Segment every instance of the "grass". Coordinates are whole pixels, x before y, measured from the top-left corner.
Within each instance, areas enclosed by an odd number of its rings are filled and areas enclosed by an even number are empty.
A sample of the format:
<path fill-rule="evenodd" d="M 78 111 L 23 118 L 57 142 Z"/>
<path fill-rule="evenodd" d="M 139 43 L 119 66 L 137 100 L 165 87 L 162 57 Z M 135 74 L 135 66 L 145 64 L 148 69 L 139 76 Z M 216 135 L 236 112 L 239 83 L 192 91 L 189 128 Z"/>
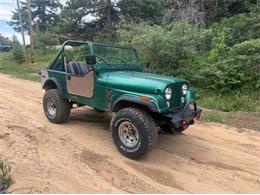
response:
<path fill-rule="evenodd" d="M 224 121 L 221 115 L 217 112 L 204 112 L 201 117 L 201 120 L 207 122 L 213 122 L 220 123 L 224 123 Z"/>
<path fill-rule="evenodd" d="M 40 81 L 39 75 L 38 74 L 40 70 L 48 66 L 48 64 L 51 60 L 51 58 L 54 59 L 53 54 L 44 54 L 43 52 L 39 52 L 35 54 L 35 60 L 38 63 L 34 63 L 29 65 L 22 63 L 24 64 L 18 64 L 12 60 L 12 58 L 11 53 L 7 52 L 0 52 L 0 72 L 7 74 L 13 75 L 16 77 L 28 80 L 39 81 Z"/>
<path fill-rule="evenodd" d="M 196 89 L 198 100 L 198 104 L 203 107 L 215 110 L 217 110 L 225 112 L 233 112 L 237 111 L 250 112 L 255 112 L 258 116 L 260 113 L 260 93 L 259 91 L 253 92 L 247 93 L 249 92 L 244 92 L 243 94 L 239 92 L 231 92 L 227 94 L 221 94 L 216 92 L 203 90 L 201 89 Z"/>
<path fill-rule="evenodd" d="M 11 175 L 10 174 L 11 170 L 11 166 L 7 165 L 1 160 L 0 161 L 0 191 L 6 191 L 14 182 L 14 181 Z"/>

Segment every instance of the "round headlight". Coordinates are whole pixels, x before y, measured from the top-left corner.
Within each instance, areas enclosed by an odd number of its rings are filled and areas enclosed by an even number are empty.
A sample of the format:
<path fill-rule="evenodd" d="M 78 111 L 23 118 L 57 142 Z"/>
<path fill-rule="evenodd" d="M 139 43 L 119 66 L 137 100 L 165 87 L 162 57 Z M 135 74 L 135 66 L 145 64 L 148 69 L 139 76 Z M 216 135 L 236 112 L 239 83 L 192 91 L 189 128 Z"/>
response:
<path fill-rule="evenodd" d="M 186 84 L 185 83 L 182 87 L 183 96 L 184 95 L 186 95 L 188 90 L 188 85 Z"/>
<path fill-rule="evenodd" d="M 165 93 L 165 98 L 168 100 L 170 100 L 172 95 L 172 89 L 170 88 L 166 88 Z"/>

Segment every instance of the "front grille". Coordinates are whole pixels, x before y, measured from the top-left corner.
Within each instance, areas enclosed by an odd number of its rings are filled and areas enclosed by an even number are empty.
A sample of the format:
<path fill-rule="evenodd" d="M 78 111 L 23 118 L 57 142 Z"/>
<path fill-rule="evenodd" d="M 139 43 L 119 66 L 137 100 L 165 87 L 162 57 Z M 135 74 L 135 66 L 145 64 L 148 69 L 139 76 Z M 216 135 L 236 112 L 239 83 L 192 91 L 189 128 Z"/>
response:
<path fill-rule="evenodd" d="M 182 103 L 181 99 L 183 96 L 182 89 L 182 85 L 185 83 L 175 83 L 170 86 L 172 89 L 172 97 L 170 101 L 170 108 L 173 110 L 177 110 L 182 108 L 186 105 L 183 103 Z"/>

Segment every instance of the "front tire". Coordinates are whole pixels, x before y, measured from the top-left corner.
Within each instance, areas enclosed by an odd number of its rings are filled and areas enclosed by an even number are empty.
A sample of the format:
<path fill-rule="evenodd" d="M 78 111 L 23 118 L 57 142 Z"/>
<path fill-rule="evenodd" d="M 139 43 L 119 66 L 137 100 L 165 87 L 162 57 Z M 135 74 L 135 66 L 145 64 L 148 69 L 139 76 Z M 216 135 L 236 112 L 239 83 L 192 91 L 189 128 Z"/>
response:
<path fill-rule="evenodd" d="M 70 102 L 62 97 L 57 89 L 50 89 L 46 91 L 43 98 L 43 108 L 46 116 L 49 121 L 57 124 L 62 123 L 68 120 L 70 113 L 71 109 L 71 105 Z"/>
<path fill-rule="evenodd" d="M 114 142 L 116 146 L 120 153 L 129 158 L 133 158 L 135 159 L 140 157 L 152 150 L 156 145 L 158 141 L 158 130 L 152 117 L 146 112 L 141 109 L 132 107 L 134 108 L 127 108 L 123 109 L 116 113 L 114 117 L 111 122 L 111 131 Z"/>

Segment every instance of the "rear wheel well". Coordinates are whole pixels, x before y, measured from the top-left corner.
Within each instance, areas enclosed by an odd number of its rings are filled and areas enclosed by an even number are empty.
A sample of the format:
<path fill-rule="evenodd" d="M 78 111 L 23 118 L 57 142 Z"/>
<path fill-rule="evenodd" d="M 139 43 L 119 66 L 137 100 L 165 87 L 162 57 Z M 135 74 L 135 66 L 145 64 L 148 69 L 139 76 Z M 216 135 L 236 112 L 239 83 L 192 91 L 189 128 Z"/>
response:
<path fill-rule="evenodd" d="M 49 80 L 45 82 L 43 88 L 44 89 L 47 91 L 47 90 L 52 89 L 57 89 L 58 88 L 55 82 L 51 80 Z"/>
<path fill-rule="evenodd" d="M 112 111 L 115 112 L 117 112 L 122 109 L 129 107 L 135 107 L 140 108 L 146 111 L 151 112 L 151 109 L 147 106 L 143 105 L 133 102 L 125 100 L 121 100 L 123 101 L 120 101 L 114 106 Z"/>

